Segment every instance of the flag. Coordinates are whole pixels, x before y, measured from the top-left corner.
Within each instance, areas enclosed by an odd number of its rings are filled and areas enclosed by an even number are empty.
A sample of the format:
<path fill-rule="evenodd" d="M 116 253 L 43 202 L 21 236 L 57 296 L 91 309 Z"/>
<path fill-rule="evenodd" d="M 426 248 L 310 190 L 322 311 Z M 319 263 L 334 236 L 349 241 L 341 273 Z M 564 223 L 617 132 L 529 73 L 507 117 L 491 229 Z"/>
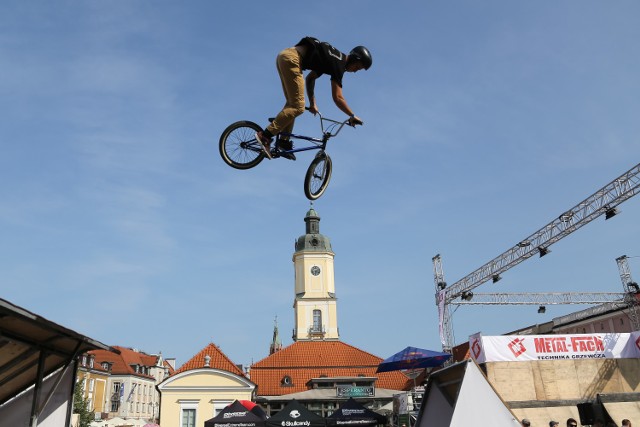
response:
<path fill-rule="evenodd" d="M 134 383 L 132 388 L 128 396 L 127 401 L 130 402 L 134 393 L 135 389 L 137 385 L 137 383 Z"/>

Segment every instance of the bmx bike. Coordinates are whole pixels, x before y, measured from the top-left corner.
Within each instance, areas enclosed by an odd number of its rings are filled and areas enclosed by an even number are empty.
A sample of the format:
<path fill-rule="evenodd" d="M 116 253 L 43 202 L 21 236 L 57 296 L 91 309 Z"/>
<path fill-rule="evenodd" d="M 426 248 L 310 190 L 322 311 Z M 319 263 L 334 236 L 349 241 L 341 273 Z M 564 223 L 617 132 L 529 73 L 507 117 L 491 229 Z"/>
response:
<path fill-rule="evenodd" d="M 349 119 L 342 122 L 326 118 L 319 113 L 322 137 L 318 138 L 283 132 L 275 136 L 277 140 L 283 137 L 292 140 L 305 141 L 309 144 L 290 149 L 282 149 L 275 144 L 270 150 L 273 159 L 281 157 L 287 153 L 294 153 L 314 150 L 318 151 L 307 170 L 304 182 L 304 190 L 306 197 L 310 200 L 315 200 L 322 196 L 330 181 L 332 172 L 332 162 L 330 156 L 325 152 L 328 141 L 333 137 L 337 136 L 345 124 L 349 124 Z M 236 122 L 228 126 L 221 135 L 219 143 L 220 154 L 225 163 L 236 169 L 249 169 L 254 167 L 264 160 L 265 156 L 262 146 L 255 138 L 255 134 L 263 129 L 254 122 L 244 120 Z"/>

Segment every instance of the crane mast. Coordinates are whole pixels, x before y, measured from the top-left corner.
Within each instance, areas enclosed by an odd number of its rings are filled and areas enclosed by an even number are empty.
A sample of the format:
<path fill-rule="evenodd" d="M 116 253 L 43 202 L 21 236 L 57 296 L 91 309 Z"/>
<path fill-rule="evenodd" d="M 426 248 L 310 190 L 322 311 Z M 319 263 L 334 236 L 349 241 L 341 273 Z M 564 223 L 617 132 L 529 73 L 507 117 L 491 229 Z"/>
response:
<path fill-rule="evenodd" d="M 503 253 L 451 285 L 447 287 L 444 276 L 440 254 L 433 257 L 435 287 L 439 318 L 440 335 L 444 351 L 450 352 L 454 344 L 453 326 L 449 306 L 453 301 L 464 296 L 473 295 L 472 290 L 490 280 L 496 282 L 501 279 L 501 274 L 527 259 L 537 254 L 541 257 L 549 253 L 549 247 L 563 238 L 602 215 L 609 219 L 618 213 L 617 206 L 640 192 L 640 163 L 632 168 L 597 191 L 575 206 L 561 214 L 548 224 L 520 241 Z"/>

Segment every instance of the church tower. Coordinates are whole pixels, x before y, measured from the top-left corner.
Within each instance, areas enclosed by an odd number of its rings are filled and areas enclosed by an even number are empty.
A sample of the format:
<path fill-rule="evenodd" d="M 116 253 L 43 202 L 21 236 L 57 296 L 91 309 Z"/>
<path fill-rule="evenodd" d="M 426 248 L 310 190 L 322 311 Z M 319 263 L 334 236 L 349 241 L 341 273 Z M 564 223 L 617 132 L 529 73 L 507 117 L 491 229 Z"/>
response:
<path fill-rule="evenodd" d="M 270 346 L 270 349 L 269 354 L 271 355 L 278 351 L 282 350 L 282 343 L 279 336 L 277 321 L 277 315 L 274 321 L 274 328 L 272 342 Z"/>
<path fill-rule="evenodd" d="M 304 219 L 306 226 L 306 233 L 297 239 L 293 256 L 293 260 L 295 272 L 295 298 L 294 302 L 295 326 L 293 337 L 293 341 L 316 340 L 339 340 L 337 317 L 337 300 L 335 294 L 334 271 L 334 257 L 329 238 L 321 234 L 319 228 L 320 218 L 312 206 L 307 213 Z"/>

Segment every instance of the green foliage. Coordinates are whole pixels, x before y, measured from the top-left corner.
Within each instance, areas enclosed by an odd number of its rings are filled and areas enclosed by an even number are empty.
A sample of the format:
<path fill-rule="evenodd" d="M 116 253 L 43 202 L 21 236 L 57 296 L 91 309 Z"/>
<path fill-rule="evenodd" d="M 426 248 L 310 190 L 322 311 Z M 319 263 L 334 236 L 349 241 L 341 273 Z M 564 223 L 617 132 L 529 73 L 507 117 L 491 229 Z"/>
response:
<path fill-rule="evenodd" d="M 78 427 L 88 427 L 94 419 L 94 412 L 88 410 L 88 400 L 84 396 L 84 391 L 83 393 L 85 379 L 76 382 L 74 389 L 73 408 L 73 413 L 79 415 L 78 420 Z"/>

